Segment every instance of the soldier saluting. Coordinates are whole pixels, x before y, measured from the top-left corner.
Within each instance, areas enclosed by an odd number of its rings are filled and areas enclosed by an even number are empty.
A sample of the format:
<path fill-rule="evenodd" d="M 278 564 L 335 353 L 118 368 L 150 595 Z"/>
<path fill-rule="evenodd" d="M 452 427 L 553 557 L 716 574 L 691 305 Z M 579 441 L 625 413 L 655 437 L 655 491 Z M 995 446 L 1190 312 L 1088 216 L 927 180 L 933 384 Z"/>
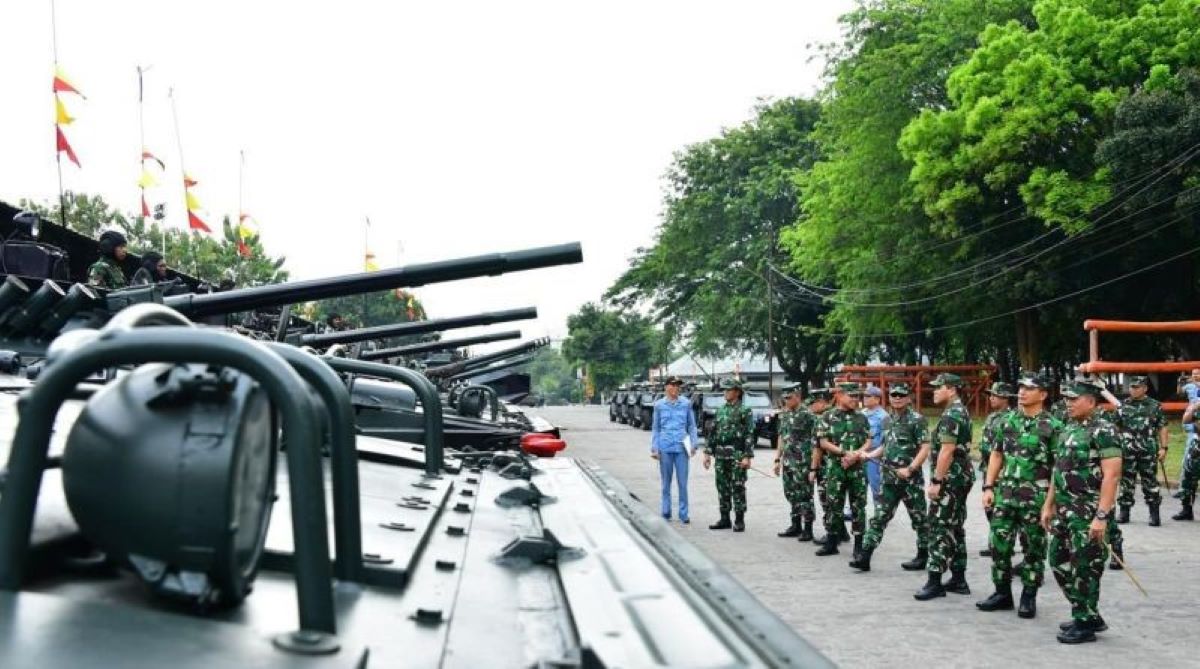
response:
<path fill-rule="evenodd" d="M 799 384 L 785 389 L 785 410 L 780 413 L 778 423 L 777 451 L 774 466 L 774 475 L 781 475 L 785 497 L 791 508 L 791 525 L 777 535 L 781 537 L 798 537 L 800 541 L 810 541 L 812 537 L 812 524 L 815 518 L 812 483 L 809 476 L 813 450 L 817 416 L 801 405 Z"/>
<path fill-rule="evenodd" d="M 743 402 L 743 388 L 741 382 L 735 379 L 726 379 L 720 384 L 727 402 L 716 411 L 711 432 L 707 439 L 703 462 L 704 469 L 709 469 L 715 457 L 715 478 L 719 502 L 720 518 L 717 523 L 710 525 L 709 529 L 716 530 L 733 528 L 736 533 L 745 530 L 744 519 L 746 504 L 745 485 L 756 439 L 753 412 Z M 731 507 L 735 515 L 733 524 L 729 521 Z"/>
<path fill-rule="evenodd" d="M 1041 522 L 1050 534 L 1049 559 L 1055 578 L 1071 606 L 1072 620 L 1061 625 L 1057 638 L 1061 643 L 1072 644 L 1094 641 L 1096 633 L 1106 630 L 1107 626 L 1098 611 L 1101 578 L 1104 572 L 1105 547 L 1104 542 L 1116 498 L 1122 467 L 1122 451 L 1118 436 L 1112 424 L 1096 416 L 1096 409 L 1105 387 L 1098 381 L 1083 379 L 1074 382 L 1067 392 L 1069 420 L 1055 448 L 1053 476 L 1041 515 Z"/>
<path fill-rule="evenodd" d="M 864 571 L 870 571 L 871 556 L 883 538 L 884 531 L 901 502 L 905 503 L 917 540 L 917 554 L 912 560 L 902 563 L 902 569 L 913 571 L 924 569 L 927 561 L 927 531 L 926 502 L 923 487 L 922 466 L 930 451 L 929 435 L 925 418 L 910 407 L 910 389 L 907 384 L 897 383 L 889 386 L 890 415 L 883 421 L 883 442 L 880 447 L 866 453 L 868 459 L 882 459 L 883 465 L 881 490 L 870 526 L 865 535 L 861 552 L 848 566 Z"/>

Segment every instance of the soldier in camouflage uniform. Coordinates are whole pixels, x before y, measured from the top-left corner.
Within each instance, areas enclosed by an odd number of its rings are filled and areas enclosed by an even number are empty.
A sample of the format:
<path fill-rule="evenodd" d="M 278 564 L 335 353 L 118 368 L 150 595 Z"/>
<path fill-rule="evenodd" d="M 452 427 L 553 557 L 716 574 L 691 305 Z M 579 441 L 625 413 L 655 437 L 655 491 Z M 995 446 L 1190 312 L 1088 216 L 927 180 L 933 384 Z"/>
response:
<path fill-rule="evenodd" d="M 1182 506 L 1180 512 L 1171 517 L 1174 521 L 1190 521 L 1194 520 L 1193 506 L 1200 477 L 1200 440 L 1191 440 L 1187 447 L 1189 452 L 1184 459 L 1184 467 L 1180 484 Z M 1196 413 L 1200 410 L 1200 402 L 1190 403 L 1184 414 L 1182 420 L 1183 425 L 1187 426 L 1194 425 Z"/>
<path fill-rule="evenodd" d="M 990 454 L 1001 438 L 1000 428 L 1002 423 L 1012 412 L 1011 400 L 1016 396 L 1011 384 L 1000 382 L 994 382 L 987 390 L 990 412 L 984 422 L 980 444 L 980 470 L 981 478 L 985 480 Z M 980 556 L 991 557 L 990 545 L 980 551 Z M 990 524 L 992 516 L 992 508 L 985 506 L 985 514 Z"/>
<path fill-rule="evenodd" d="M 733 528 L 735 532 L 745 531 L 744 516 L 746 508 L 745 484 L 756 438 L 753 411 L 742 402 L 743 391 L 741 382 L 735 379 L 727 379 L 720 384 L 725 393 L 726 404 L 716 411 L 711 432 L 704 451 L 703 467 L 709 469 L 715 457 L 715 476 L 719 502 L 720 520 L 708 528 L 715 530 Z M 731 507 L 735 516 L 734 523 L 729 522 Z"/>
<path fill-rule="evenodd" d="M 941 373 L 932 382 L 935 403 L 946 406 L 932 438 L 934 465 L 926 495 L 930 500 L 930 535 L 928 548 L 927 583 L 913 595 L 920 602 L 943 596 L 948 591 L 958 594 L 970 594 L 970 589 L 965 577 L 967 562 L 964 524 L 966 517 L 966 499 L 974 481 L 974 471 L 969 458 L 972 428 L 970 416 L 957 393 L 964 382 L 957 374 Z M 948 568 L 953 573 L 951 578 L 944 586 L 941 581 L 942 575 Z"/>
<path fill-rule="evenodd" d="M 1150 526 L 1160 526 L 1159 508 L 1161 503 L 1157 473 L 1158 463 L 1167 457 L 1167 432 L 1165 416 L 1158 401 L 1147 396 L 1149 380 L 1144 376 L 1130 376 L 1130 398 L 1117 410 L 1117 424 L 1126 436 L 1124 459 L 1119 500 L 1120 512 L 1118 523 L 1129 522 L 1129 513 L 1134 501 L 1134 488 L 1140 478 L 1144 498 L 1149 510 Z"/>
<path fill-rule="evenodd" d="M 1058 388 L 1060 397 L 1050 406 L 1049 411 L 1052 416 L 1064 424 L 1069 420 L 1066 394 L 1070 388 L 1070 384 L 1066 383 L 1061 383 Z"/>
<path fill-rule="evenodd" d="M 1012 591 L 1012 559 L 1018 537 L 1023 539 L 1024 553 L 1020 576 L 1024 587 L 1018 609 L 1018 617 L 1033 618 L 1036 614 L 1036 592 L 1042 586 L 1046 549 L 1046 535 L 1040 524 L 1040 515 L 1050 483 L 1054 447 L 1064 425 L 1044 409 L 1049 383 L 1036 373 L 1026 373 L 1019 381 L 1018 410 L 1011 413 L 1000 427 L 1002 437 L 991 453 L 983 491 L 983 508 L 993 510 L 990 521 L 990 544 L 992 551 L 992 577 L 995 593 L 975 605 L 982 611 L 1012 610 L 1014 606 Z"/>
<path fill-rule="evenodd" d="M 774 474 L 781 477 L 785 496 L 791 508 L 791 525 L 777 535 L 781 537 L 797 537 L 801 541 L 812 541 L 812 525 L 815 518 L 812 483 L 809 476 L 814 444 L 817 417 L 800 403 L 800 387 L 796 385 L 785 389 L 785 410 L 779 414 L 778 425 L 777 450 L 774 466 Z"/>
<path fill-rule="evenodd" d="M 870 448 L 870 428 L 867 418 L 857 409 L 858 403 L 859 384 L 851 382 L 838 383 L 835 397 L 836 409 L 827 412 L 818 430 L 818 436 L 825 461 L 826 491 L 824 522 L 826 530 L 825 542 L 815 555 L 826 556 L 838 553 L 838 527 L 844 527 L 843 505 L 848 497 L 851 508 L 855 555 L 862 549 L 862 535 L 866 528 L 867 479 L 863 464 L 865 450 Z"/>
<path fill-rule="evenodd" d="M 1095 411 L 1104 388 L 1098 381 L 1078 380 L 1067 391 L 1070 418 L 1055 449 L 1053 478 L 1041 516 L 1042 525 L 1050 532 L 1049 562 L 1056 580 L 1071 606 L 1073 619 L 1060 625 L 1059 642 L 1072 644 L 1094 641 L 1096 632 L 1106 631 L 1107 626 L 1098 611 L 1101 578 L 1104 572 L 1105 540 L 1121 474 L 1122 452 L 1117 433 L 1110 422 L 1096 418 Z"/>
<path fill-rule="evenodd" d="M 126 246 L 127 242 L 125 237 L 118 231 L 110 230 L 100 234 L 99 243 L 100 258 L 88 268 L 88 281 L 89 285 L 110 289 L 119 289 L 127 286 L 127 280 L 120 266 L 127 256 Z"/>
<path fill-rule="evenodd" d="M 829 506 L 827 495 L 826 480 L 824 473 L 826 462 L 823 451 L 819 445 L 819 438 L 817 434 L 823 422 L 826 412 L 830 409 L 833 391 L 829 388 L 818 388 L 811 391 L 805 403 L 814 418 L 812 428 L 810 456 L 811 460 L 808 475 L 808 480 L 814 487 L 816 491 L 816 497 L 820 501 L 821 515 L 823 520 L 825 511 Z M 840 527 L 839 540 L 849 540 L 843 521 Z M 814 541 L 823 545 L 829 537 L 825 536 Z M 809 530 L 813 529 L 813 523 L 809 523 Z M 806 541 L 812 539 L 805 539 L 800 536 L 799 540 Z"/>
<path fill-rule="evenodd" d="M 910 407 L 910 389 L 906 384 L 899 383 L 889 386 L 889 399 L 892 411 L 883 423 L 883 444 L 865 454 L 868 459 L 882 459 L 882 483 L 873 518 L 864 538 L 861 552 L 850 563 L 850 567 L 869 572 L 871 556 L 880 543 L 887 526 L 901 501 L 905 504 L 917 539 L 917 555 L 913 560 L 902 563 L 902 569 L 913 571 L 925 569 L 927 557 L 927 534 L 926 503 L 923 485 L 922 466 L 930 451 L 929 436 L 925 418 Z"/>

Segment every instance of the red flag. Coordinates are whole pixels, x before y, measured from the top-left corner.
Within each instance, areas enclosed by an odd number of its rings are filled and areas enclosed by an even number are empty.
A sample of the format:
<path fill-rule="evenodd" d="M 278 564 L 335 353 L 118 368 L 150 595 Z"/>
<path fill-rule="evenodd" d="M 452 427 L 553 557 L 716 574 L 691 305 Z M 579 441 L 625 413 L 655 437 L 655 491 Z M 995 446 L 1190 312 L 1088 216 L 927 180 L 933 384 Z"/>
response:
<path fill-rule="evenodd" d="M 240 256 L 247 258 L 251 257 L 252 253 L 250 248 L 243 239 L 239 238 L 237 244 L 237 250 Z"/>
<path fill-rule="evenodd" d="M 151 213 L 148 207 L 143 191 L 141 198 L 141 202 L 142 216 L 145 218 L 151 218 Z"/>
<path fill-rule="evenodd" d="M 193 212 L 189 210 L 188 213 L 188 220 L 190 229 L 196 230 L 200 230 L 207 233 L 211 233 L 211 229 Z"/>
<path fill-rule="evenodd" d="M 60 127 L 56 126 L 56 132 L 57 152 L 65 152 L 70 160 L 78 166 L 76 167 L 82 167 L 76 155 L 66 138 Z"/>
<path fill-rule="evenodd" d="M 197 181 L 188 175 L 184 174 L 184 184 L 185 188 L 189 188 L 197 185 L 199 181 Z"/>
<path fill-rule="evenodd" d="M 144 149 L 141 156 L 143 161 L 148 160 L 152 160 L 158 163 L 161 169 L 165 169 L 165 163 L 149 151 Z"/>
<path fill-rule="evenodd" d="M 67 79 L 63 73 L 62 70 L 56 67 L 56 71 L 53 81 L 52 90 L 55 92 L 68 92 L 77 94 L 85 98 Z"/>

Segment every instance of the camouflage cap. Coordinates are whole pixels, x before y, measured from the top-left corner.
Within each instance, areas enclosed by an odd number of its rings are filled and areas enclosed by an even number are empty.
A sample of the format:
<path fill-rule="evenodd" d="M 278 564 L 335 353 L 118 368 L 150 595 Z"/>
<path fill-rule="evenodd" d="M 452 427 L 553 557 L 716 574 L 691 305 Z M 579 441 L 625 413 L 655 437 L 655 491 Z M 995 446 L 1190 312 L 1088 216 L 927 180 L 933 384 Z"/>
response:
<path fill-rule="evenodd" d="M 802 385 L 798 383 L 784 387 L 782 391 L 784 397 L 796 396 L 800 396 L 802 392 Z"/>
<path fill-rule="evenodd" d="M 951 373 L 940 373 L 930 382 L 930 386 L 935 387 L 949 386 L 956 387 L 960 387 L 963 385 L 963 381 L 959 375 Z"/>
<path fill-rule="evenodd" d="M 811 404 L 817 401 L 827 401 L 831 398 L 832 390 L 828 388 L 815 388 L 810 391 L 806 403 Z"/>
<path fill-rule="evenodd" d="M 1024 372 L 1018 381 L 1018 386 L 1046 390 L 1050 389 L 1050 383 L 1043 375 L 1033 372 Z"/>
<path fill-rule="evenodd" d="M 743 384 L 739 379 L 733 378 L 727 378 L 721 381 L 720 388 L 723 390 L 735 389 L 740 391 L 743 390 Z"/>
<path fill-rule="evenodd" d="M 1011 384 L 1004 382 L 994 382 L 990 387 L 984 390 L 984 392 L 998 397 L 1007 398 L 1015 397 L 1015 390 Z"/>
<path fill-rule="evenodd" d="M 908 397 L 911 393 L 911 389 L 909 385 L 905 383 L 895 383 L 888 386 L 888 395 L 896 397 Z"/>
<path fill-rule="evenodd" d="M 1144 375 L 1130 375 L 1128 378 L 1128 382 L 1130 386 L 1142 385 L 1143 386 L 1149 386 L 1149 380 L 1148 376 Z"/>
<path fill-rule="evenodd" d="M 1102 381 L 1097 379 L 1085 378 L 1078 378 L 1071 382 L 1063 393 L 1064 397 L 1071 398 L 1076 398 L 1082 395 L 1091 395 L 1099 399 L 1103 397 L 1103 394 L 1106 389 Z"/>
<path fill-rule="evenodd" d="M 861 394 L 862 389 L 859 383 L 850 381 L 844 381 L 836 383 L 836 391 L 856 395 Z"/>

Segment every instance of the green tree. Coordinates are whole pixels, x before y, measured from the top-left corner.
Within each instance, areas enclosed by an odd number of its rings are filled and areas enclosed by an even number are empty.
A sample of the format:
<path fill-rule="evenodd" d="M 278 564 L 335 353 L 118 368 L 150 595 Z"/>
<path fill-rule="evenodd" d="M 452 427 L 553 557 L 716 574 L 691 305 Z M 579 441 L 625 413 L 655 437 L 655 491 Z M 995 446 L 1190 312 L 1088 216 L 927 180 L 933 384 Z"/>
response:
<path fill-rule="evenodd" d="M 777 267 L 785 272 L 788 264 L 778 245 L 778 232 L 794 221 L 799 214 L 795 172 L 809 169 L 819 154 L 810 134 L 820 114 L 819 103 L 799 98 L 760 103 L 751 121 L 677 153 L 667 177 L 668 189 L 662 221 L 652 247 L 639 249 L 629 268 L 606 293 L 606 298 L 627 309 L 643 303 L 651 307 L 653 319 L 668 331 L 678 331 L 694 351 L 708 354 L 736 350 L 762 354 L 772 349 L 789 375 L 803 379 L 821 373 L 832 361 L 833 348 L 807 329 L 819 325 L 824 306 L 811 300 L 779 299 L 790 294 L 783 286 L 788 278 L 775 275 Z"/>
<path fill-rule="evenodd" d="M 528 368 L 533 390 L 551 404 L 579 402 L 582 398 L 582 383 L 577 377 L 575 368 L 558 349 L 552 346 L 547 346 L 538 350 Z"/>
<path fill-rule="evenodd" d="M 568 335 L 562 346 L 562 355 L 573 364 L 586 366 L 597 392 L 609 391 L 639 375 L 644 375 L 652 366 L 668 364 L 670 356 L 668 336 L 655 328 L 650 320 L 641 316 L 604 308 L 594 303 L 587 303 L 567 319 Z"/>
<path fill-rule="evenodd" d="M 427 316 L 423 304 L 412 292 L 401 289 L 396 289 L 360 295 L 356 295 L 313 302 L 306 306 L 305 315 L 313 321 L 325 320 L 329 316 L 335 313 L 341 315 L 352 328 L 367 327 L 426 320 Z M 441 335 L 391 338 L 386 340 L 385 346 L 397 346 L 416 342 L 420 340 L 439 339 Z"/>

